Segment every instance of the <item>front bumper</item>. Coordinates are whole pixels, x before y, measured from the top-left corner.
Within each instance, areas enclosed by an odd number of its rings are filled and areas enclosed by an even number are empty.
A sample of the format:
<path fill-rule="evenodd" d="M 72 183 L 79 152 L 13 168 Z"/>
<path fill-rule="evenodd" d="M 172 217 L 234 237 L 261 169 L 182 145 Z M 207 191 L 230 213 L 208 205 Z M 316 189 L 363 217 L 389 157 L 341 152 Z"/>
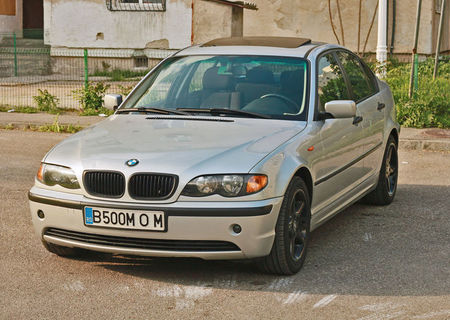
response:
<path fill-rule="evenodd" d="M 257 201 L 233 202 L 178 202 L 161 205 L 152 204 L 144 205 L 140 204 L 93 200 L 80 195 L 69 194 L 41 189 L 33 187 L 29 194 L 32 221 L 36 232 L 42 240 L 63 246 L 83 248 L 89 250 L 119 254 L 168 257 L 196 257 L 204 259 L 236 259 L 260 257 L 270 254 L 275 234 L 275 227 L 281 205 L 282 198 L 275 198 Z M 154 210 L 164 211 L 167 216 L 167 232 L 159 232 L 102 228 L 86 226 L 83 220 L 83 206 L 94 206 L 118 209 Z M 202 243 L 215 243 L 219 242 L 233 244 L 226 249 L 217 250 L 208 245 L 204 248 L 194 249 L 179 249 L 175 246 L 161 247 L 133 245 L 133 241 L 141 243 L 193 243 L 197 246 Z M 239 224 L 243 230 L 237 235 L 232 229 L 232 224 Z M 45 219 L 39 218 L 37 214 L 38 210 L 43 210 Z M 64 231 L 68 231 L 69 236 L 64 235 Z M 56 228 L 60 232 L 53 232 Z"/>

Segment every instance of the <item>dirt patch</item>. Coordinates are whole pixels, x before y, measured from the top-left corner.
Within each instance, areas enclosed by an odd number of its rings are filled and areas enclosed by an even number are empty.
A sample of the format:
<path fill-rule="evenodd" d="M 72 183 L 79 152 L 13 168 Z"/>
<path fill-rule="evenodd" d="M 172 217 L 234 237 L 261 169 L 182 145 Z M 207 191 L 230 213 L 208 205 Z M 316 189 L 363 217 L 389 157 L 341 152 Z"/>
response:
<path fill-rule="evenodd" d="M 446 129 L 431 129 L 430 130 L 426 130 L 423 134 L 434 137 L 439 138 L 446 138 L 450 139 L 450 130 Z"/>

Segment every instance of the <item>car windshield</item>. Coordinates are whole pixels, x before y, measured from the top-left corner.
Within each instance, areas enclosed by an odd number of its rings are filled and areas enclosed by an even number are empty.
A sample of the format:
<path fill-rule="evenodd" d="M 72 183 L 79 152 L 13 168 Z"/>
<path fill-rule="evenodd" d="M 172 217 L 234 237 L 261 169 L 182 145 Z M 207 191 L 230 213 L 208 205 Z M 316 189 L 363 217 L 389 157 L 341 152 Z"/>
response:
<path fill-rule="evenodd" d="M 285 57 L 257 56 L 221 56 L 189 56 L 169 58 L 164 62 L 145 79 L 119 109 L 119 113 L 138 112 L 177 114 L 183 113 L 191 115 L 206 113 L 224 116 L 306 120 L 307 64 L 305 59 Z"/>

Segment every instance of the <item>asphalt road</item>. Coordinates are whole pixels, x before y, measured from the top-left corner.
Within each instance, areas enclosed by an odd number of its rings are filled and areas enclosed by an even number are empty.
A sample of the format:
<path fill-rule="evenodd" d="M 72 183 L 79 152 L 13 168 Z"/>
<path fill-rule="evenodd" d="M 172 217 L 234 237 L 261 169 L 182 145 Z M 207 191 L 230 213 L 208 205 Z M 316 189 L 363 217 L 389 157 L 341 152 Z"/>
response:
<path fill-rule="evenodd" d="M 0 319 L 201 319 L 205 318 L 226 319 L 359 319 L 370 320 L 393 319 L 450 319 L 450 154 L 401 151 L 399 187 L 395 201 L 389 207 L 374 207 L 358 204 L 350 207 L 314 232 L 306 263 L 299 274 L 289 277 L 276 277 L 256 272 L 250 263 L 185 259 L 156 259 L 119 257 L 103 254 L 92 253 L 81 259 L 64 259 L 46 252 L 32 229 L 26 193 L 31 186 L 41 158 L 52 146 L 67 135 L 59 134 L 0 130 Z"/>

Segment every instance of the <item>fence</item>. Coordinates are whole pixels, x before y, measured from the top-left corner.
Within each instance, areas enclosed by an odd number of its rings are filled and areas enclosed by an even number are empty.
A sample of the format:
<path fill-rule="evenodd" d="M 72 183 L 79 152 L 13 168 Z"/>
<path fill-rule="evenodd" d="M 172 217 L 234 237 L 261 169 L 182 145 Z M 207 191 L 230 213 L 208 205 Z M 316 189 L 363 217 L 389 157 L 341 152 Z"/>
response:
<path fill-rule="evenodd" d="M 88 82 L 102 82 L 108 85 L 107 93 L 114 93 L 127 94 L 131 89 L 148 71 L 170 52 L 162 52 L 149 58 L 145 51 L 112 49 L 82 49 L 52 48 L 45 46 L 42 40 L 16 38 L 14 34 L 0 34 L 0 105 L 11 107 L 26 106 L 37 107 L 36 103 L 32 97 L 38 95 L 38 89 L 45 90 L 59 99 L 59 108 L 79 109 L 79 104 L 74 96 L 74 91 L 83 87 Z"/>

